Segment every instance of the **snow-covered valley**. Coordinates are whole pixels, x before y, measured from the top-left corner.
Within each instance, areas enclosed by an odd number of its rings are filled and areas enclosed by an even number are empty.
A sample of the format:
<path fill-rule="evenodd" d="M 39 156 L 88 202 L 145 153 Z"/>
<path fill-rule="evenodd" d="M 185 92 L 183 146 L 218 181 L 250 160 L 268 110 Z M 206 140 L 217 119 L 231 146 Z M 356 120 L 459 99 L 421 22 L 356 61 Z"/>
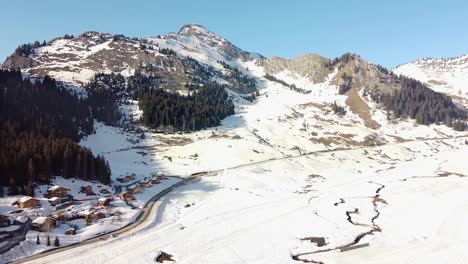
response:
<path fill-rule="evenodd" d="M 223 84 L 236 112 L 221 120 L 221 125 L 188 132 L 165 132 L 142 124 L 142 110 L 137 99 L 124 98 L 117 104 L 123 116 L 121 126 L 111 126 L 95 120 L 93 132 L 83 137 L 78 144 L 104 157 L 112 172 L 109 186 L 95 182 L 57 176 L 49 185 L 39 184 L 34 188 L 40 207 L 18 210 L 20 196 L 0 198 L 0 210 L 4 213 L 39 218 L 73 215 L 49 232 L 30 231 L 16 247 L 0 256 L 0 262 L 26 263 L 154 263 L 158 257 L 169 254 L 175 263 L 326 263 L 463 263 L 468 257 L 466 250 L 468 230 L 464 224 L 468 219 L 468 199 L 465 194 L 468 187 L 468 130 L 456 131 L 438 121 L 422 125 L 409 117 L 393 116 L 371 92 L 392 93 L 404 88 L 397 76 L 350 53 L 332 61 L 314 54 L 291 59 L 264 59 L 261 55 L 242 51 L 223 38 L 198 25 L 186 25 L 177 33 L 143 39 L 132 39 L 89 31 L 77 37 L 58 38 L 40 47 L 29 58 L 32 66 L 22 70 L 25 76 L 35 76 L 45 72 L 61 81 L 85 101 L 87 92 L 82 85 L 99 73 L 121 74 L 124 80 L 140 69 L 152 69 L 143 75 L 159 74 L 166 79 L 157 87 L 163 89 L 178 83 L 173 93 L 188 95 L 188 81 L 201 69 L 213 71 L 209 81 Z M 56 200 L 46 197 L 49 191 L 63 186 L 74 198 L 71 204 L 53 204 Z M 248 99 L 252 91 L 241 93 L 243 84 L 232 76 L 255 83 L 255 99 Z M 62 238 L 60 247 L 45 246 L 45 235 Z M 455 96 L 450 86 L 439 85 L 435 89 Z M 15 53 L 6 64 L 26 63 Z M 463 91 L 457 94 L 463 104 L 467 99 Z M 88 223 L 91 213 L 100 217 Z M 86 194 L 86 185 L 97 193 Z M 131 190 L 132 200 L 122 196 Z"/>

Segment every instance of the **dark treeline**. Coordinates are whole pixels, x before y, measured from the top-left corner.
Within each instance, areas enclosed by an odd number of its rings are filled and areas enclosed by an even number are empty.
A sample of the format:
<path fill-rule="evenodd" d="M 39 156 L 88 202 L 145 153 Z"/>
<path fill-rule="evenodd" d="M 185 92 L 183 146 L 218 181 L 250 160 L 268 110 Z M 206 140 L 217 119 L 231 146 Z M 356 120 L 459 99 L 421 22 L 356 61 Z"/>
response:
<path fill-rule="evenodd" d="M 31 43 L 23 44 L 17 47 L 14 53 L 20 56 L 24 56 L 26 57 L 32 54 L 36 48 L 41 47 L 46 45 L 47 44 L 44 40 L 42 43 L 38 41 L 33 42 L 35 43 Z"/>
<path fill-rule="evenodd" d="M 271 75 L 267 74 L 263 77 L 266 79 L 270 81 L 272 81 L 283 85 L 284 86 L 288 87 L 292 90 L 300 93 L 307 94 L 311 92 L 311 91 L 296 87 L 294 84 L 290 84 Z"/>
<path fill-rule="evenodd" d="M 195 131 L 204 128 L 219 125 L 221 120 L 230 115 L 234 114 L 234 105 L 223 86 L 217 84 L 209 83 L 196 89 L 187 96 L 172 92 L 167 92 L 161 89 L 146 89 L 140 92 L 139 105 L 143 112 L 143 116 L 142 120 L 145 125 L 155 128 L 162 127 L 170 127 L 180 131 Z"/>
<path fill-rule="evenodd" d="M 443 123 L 448 126 L 460 131 L 464 130 L 466 126 L 466 122 L 468 115 L 465 109 L 458 108 L 448 96 L 441 94 L 430 89 L 420 82 L 413 79 L 400 76 L 399 78 L 402 89 L 392 94 L 382 95 L 374 99 L 381 102 L 387 109 L 392 112 L 394 118 L 405 117 L 416 119 L 416 123 L 426 125 Z"/>
<path fill-rule="evenodd" d="M 47 182 L 51 176 L 60 175 L 67 177 L 76 177 L 93 180 L 99 180 L 105 183 L 110 182 L 110 172 L 103 157 L 94 157 L 89 149 L 81 147 L 75 143 L 83 136 L 93 132 L 93 120 L 88 102 L 79 99 L 57 84 L 53 79 L 46 77 L 42 80 L 37 79 L 32 81 L 28 79 L 23 80 L 22 74 L 18 71 L 0 70 L 0 184 L 10 186 L 11 193 L 25 192 L 25 187 L 34 181 Z"/>
<path fill-rule="evenodd" d="M 44 77 L 42 81 L 38 79 L 33 81 L 23 80 L 22 74 L 18 71 L 0 70 L 0 122 L 5 123 L 9 120 L 19 131 L 34 131 L 38 134 L 57 138 L 62 137 L 69 138 L 76 142 L 85 134 L 90 134 L 93 130 L 93 119 L 90 112 L 88 102 L 79 100 L 75 95 L 71 95 L 66 89 L 61 87 L 52 79 L 48 77 Z"/>

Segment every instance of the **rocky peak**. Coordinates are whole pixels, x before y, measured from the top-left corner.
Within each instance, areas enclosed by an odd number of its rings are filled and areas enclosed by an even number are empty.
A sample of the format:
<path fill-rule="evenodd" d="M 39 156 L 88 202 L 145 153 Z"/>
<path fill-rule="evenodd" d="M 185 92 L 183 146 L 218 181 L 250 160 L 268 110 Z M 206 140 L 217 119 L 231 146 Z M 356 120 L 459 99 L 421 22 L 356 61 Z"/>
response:
<path fill-rule="evenodd" d="M 197 24 L 186 24 L 185 26 L 184 24 L 178 32 L 179 35 L 186 35 L 190 36 L 203 35 L 207 35 L 214 34 L 209 31 L 209 30 L 202 26 Z"/>

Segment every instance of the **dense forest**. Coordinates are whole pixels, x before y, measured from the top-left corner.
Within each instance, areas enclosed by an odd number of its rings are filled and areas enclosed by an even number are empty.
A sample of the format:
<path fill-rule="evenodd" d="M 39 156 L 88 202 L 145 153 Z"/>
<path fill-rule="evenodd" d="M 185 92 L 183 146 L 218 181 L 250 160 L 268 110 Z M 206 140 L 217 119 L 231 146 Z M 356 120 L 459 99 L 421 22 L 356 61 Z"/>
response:
<path fill-rule="evenodd" d="M 228 94 L 225 90 L 226 86 L 210 82 L 201 83 L 200 81 L 192 83 L 185 88 L 189 91 L 187 95 L 182 95 L 177 92 L 155 87 L 159 84 L 158 77 L 140 74 L 138 71 L 135 75 L 125 78 L 119 74 L 97 74 L 87 86 L 90 92 L 90 100 L 94 115 L 103 119 L 108 123 L 116 122 L 119 116 L 118 109 L 118 103 L 123 104 L 129 99 L 134 99 L 139 101 L 139 107 L 144 112 L 141 120 L 143 124 L 149 127 L 171 131 L 196 131 L 205 128 L 219 125 L 222 119 L 230 115 L 234 114 L 234 105 Z"/>
<path fill-rule="evenodd" d="M 388 111 L 392 113 L 394 118 L 405 117 L 409 117 L 416 120 L 417 123 L 425 125 L 442 123 L 459 131 L 465 130 L 468 117 L 467 111 L 456 106 L 448 96 L 441 94 L 430 89 L 420 82 L 410 78 L 399 76 L 402 89 L 392 94 L 383 94 L 378 96 L 374 96 L 374 100 L 381 102 L 385 106 Z"/>
<path fill-rule="evenodd" d="M 88 101 L 91 107 L 93 117 L 107 125 L 116 125 L 120 119 L 121 115 L 118 108 L 118 102 L 124 92 L 126 80 L 121 74 L 106 74 L 98 73 L 94 77 L 86 86 L 88 93 Z"/>
<path fill-rule="evenodd" d="M 93 120 L 88 102 L 80 100 L 59 85 L 52 79 L 48 77 L 32 80 L 24 79 L 20 71 L 0 70 L 0 146 L 0 185 L 9 186 L 10 194 L 25 193 L 32 181 L 47 182 L 51 176 L 60 175 L 67 177 L 77 177 L 92 180 L 98 180 L 104 183 L 110 183 L 110 171 L 103 157 L 94 157 L 89 149 L 84 148 L 75 143 L 83 136 L 93 132 Z"/>
<path fill-rule="evenodd" d="M 223 86 L 211 83 L 198 88 L 186 96 L 171 92 L 167 92 L 161 89 L 147 89 L 144 91 L 140 91 L 139 105 L 143 112 L 143 116 L 142 120 L 145 125 L 155 128 L 171 127 L 180 131 L 195 131 L 204 128 L 219 125 L 221 120 L 230 115 L 234 114 L 234 105 Z"/>

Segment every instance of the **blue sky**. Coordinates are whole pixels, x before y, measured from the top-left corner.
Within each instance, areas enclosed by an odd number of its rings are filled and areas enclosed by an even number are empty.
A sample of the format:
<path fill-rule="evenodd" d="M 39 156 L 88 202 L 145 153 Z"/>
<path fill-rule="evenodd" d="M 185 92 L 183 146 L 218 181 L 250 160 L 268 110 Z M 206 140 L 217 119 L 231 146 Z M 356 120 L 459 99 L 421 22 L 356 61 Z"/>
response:
<path fill-rule="evenodd" d="M 305 53 L 317 53 L 327 57 L 336 57 L 346 52 L 358 53 L 369 61 L 391 67 L 422 57 L 450 57 L 468 53 L 468 1 L 464 0 L 393 0 L 389 1 L 363 0 L 310 0 L 306 1 L 244 0 L 229 1 L 211 0 L 129 0 L 125 1 L 85 0 L 74 1 L 52 0 L 17 0 L 1 2 L 0 58 L 2 62 L 19 44 L 39 40 L 46 40 L 66 34 L 76 34 L 91 30 L 113 33 L 120 33 L 132 37 L 152 36 L 177 31 L 183 24 L 197 23 L 226 38 L 243 49 L 260 53 L 266 56 L 279 56 L 289 58 Z"/>

